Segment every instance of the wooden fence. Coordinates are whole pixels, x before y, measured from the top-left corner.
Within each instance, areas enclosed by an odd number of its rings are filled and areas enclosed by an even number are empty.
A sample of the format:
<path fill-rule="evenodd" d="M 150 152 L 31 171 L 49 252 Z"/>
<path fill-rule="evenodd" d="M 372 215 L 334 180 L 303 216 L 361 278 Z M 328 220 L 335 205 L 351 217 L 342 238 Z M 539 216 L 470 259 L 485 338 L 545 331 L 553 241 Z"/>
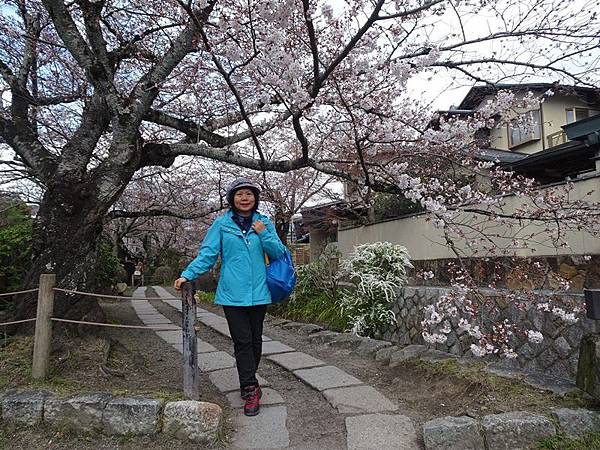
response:
<path fill-rule="evenodd" d="M 135 297 L 136 298 L 98 294 L 55 288 L 56 279 L 55 274 L 41 274 L 39 281 L 39 288 L 29 290 L 0 294 L 0 296 L 11 296 L 29 293 L 38 292 L 38 297 L 36 318 L 0 323 L 0 327 L 35 321 L 34 349 L 32 363 L 32 378 L 36 380 L 42 380 L 47 377 L 52 336 L 52 322 L 72 323 L 93 326 L 113 327 L 135 329 L 143 329 L 155 331 L 171 331 L 180 330 L 180 327 L 123 325 L 71 320 L 53 317 L 54 301 L 55 292 L 61 292 L 94 297 L 125 299 L 132 301 L 163 300 L 167 298 Z M 183 316 L 181 329 L 183 336 L 183 386 L 184 394 L 188 399 L 199 400 L 199 386 L 198 363 L 196 329 L 196 303 L 193 283 L 185 283 L 182 287 L 182 312 Z"/>

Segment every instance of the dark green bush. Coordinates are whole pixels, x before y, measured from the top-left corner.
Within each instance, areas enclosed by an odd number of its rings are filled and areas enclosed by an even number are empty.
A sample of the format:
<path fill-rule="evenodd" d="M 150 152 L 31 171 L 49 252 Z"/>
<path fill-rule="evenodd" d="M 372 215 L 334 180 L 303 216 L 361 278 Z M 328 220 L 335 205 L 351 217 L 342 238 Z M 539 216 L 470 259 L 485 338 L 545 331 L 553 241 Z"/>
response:
<path fill-rule="evenodd" d="M 98 246 L 97 253 L 97 258 L 94 267 L 94 277 L 98 288 L 102 290 L 108 290 L 123 279 L 124 275 L 124 270 L 118 257 L 113 253 L 111 244 L 102 241 Z"/>
<path fill-rule="evenodd" d="M 4 205 L 3 216 L 0 222 L 0 292 L 10 292 L 18 289 L 25 275 L 31 269 L 31 250 L 32 228 L 32 220 L 29 215 L 29 210 L 25 204 L 18 204 L 11 206 Z M 2 300 L 0 297 L 0 309 L 2 309 Z"/>

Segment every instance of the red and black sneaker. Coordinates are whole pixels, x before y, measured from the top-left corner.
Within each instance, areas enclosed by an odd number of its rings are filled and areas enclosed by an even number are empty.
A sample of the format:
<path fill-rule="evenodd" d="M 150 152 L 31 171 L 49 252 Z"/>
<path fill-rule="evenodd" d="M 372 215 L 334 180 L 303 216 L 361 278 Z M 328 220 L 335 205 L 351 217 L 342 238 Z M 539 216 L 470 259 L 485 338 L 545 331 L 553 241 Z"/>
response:
<path fill-rule="evenodd" d="M 244 388 L 244 394 L 246 395 L 244 407 L 244 414 L 247 416 L 255 416 L 259 413 L 260 405 L 260 399 L 262 395 L 261 388 L 258 386 L 251 386 Z"/>

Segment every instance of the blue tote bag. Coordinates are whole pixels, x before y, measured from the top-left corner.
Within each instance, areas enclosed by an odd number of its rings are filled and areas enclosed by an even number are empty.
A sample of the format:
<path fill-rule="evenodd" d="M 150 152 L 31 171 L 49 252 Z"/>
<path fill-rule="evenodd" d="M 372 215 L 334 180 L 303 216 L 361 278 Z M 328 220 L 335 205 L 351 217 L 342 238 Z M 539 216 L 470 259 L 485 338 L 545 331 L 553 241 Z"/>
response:
<path fill-rule="evenodd" d="M 289 249 L 286 246 L 284 254 L 279 259 L 271 261 L 270 262 L 267 267 L 267 285 L 271 295 L 272 302 L 273 304 L 280 303 L 291 295 L 296 283 L 296 275 Z"/>

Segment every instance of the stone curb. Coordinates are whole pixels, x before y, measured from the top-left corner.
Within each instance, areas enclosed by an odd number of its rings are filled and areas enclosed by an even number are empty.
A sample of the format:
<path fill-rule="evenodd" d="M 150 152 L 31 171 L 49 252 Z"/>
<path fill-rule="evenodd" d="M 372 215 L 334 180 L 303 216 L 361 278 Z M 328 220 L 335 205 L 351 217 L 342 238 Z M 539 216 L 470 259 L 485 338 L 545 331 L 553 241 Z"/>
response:
<path fill-rule="evenodd" d="M 221 429 L 223 412 L 219 405 L 198 401 L 186 401 L 166 402 L 162 399 L 152 399 L 140 397 L 115 397 L 108 393 L 94 393 L 64 398 L 57 397 L 54 393 L 43 390 L 26 390 L 0 393 L 0 423 L 11 428 L 44 424 L 56 429 L 68 429 L 77 433 L 101 432 L 107 435 L 154 435 L 161 432 L 171 434 L 178 439 L 210 445 L 218 440 Z"/>

